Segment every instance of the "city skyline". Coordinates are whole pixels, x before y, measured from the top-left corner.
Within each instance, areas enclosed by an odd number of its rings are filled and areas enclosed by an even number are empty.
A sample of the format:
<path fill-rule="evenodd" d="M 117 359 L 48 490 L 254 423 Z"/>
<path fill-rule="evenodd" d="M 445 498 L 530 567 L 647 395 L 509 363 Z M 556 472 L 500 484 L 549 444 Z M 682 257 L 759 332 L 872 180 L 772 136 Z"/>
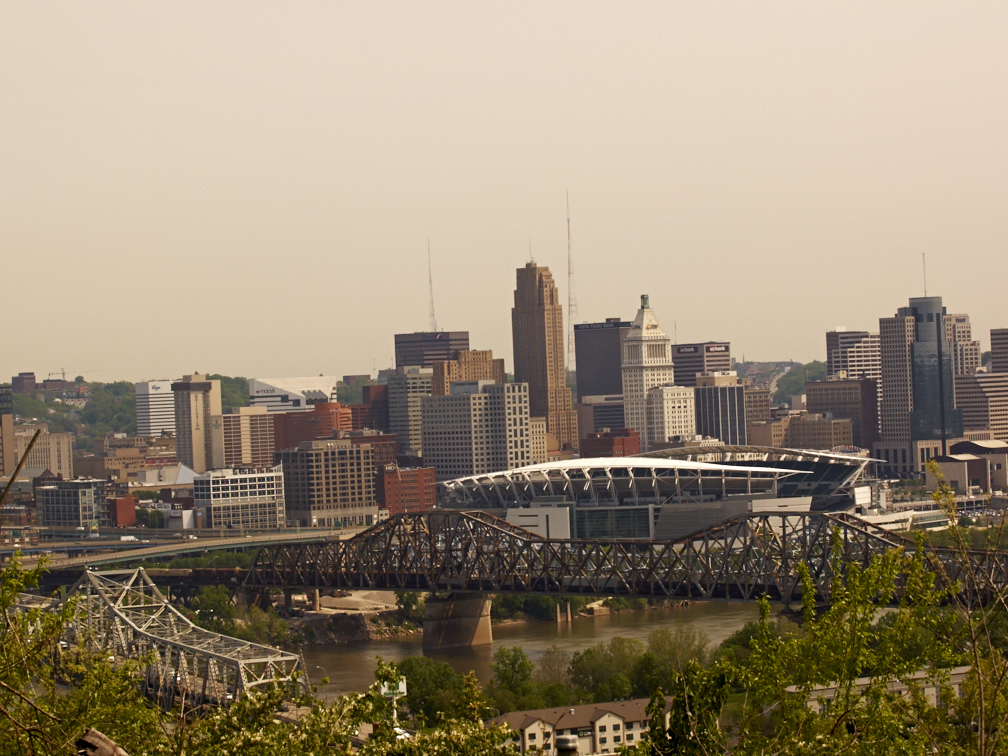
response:
<path fill-rule="evenodd" d="M 560 298 L 566 303 L 566 190 L 569 194 L 580 322 L 630 317 L 644 292 L 677 342 L 730 341 L 737 359 L 823 359 L 822 333 L 839 325 L 875 333 L 879 317 L 924 291 L 920 254 L 928 254 L 928 293 L 940 294 L 953 312 L 966 311 L 985 352 L 990 329 L 1008 326 L 1008 308 L 998 286 L 1008 272 L 1008 146 L 1005 141 L 1008 8 L 997 3 L 955 9 L 939 4 L 752 7 L 741 3 L 714 7 L 532 6 L 509 10 L 438 5 L 386 14 L 381 9 L 310 6 L 294 9 L 113 6 L 8 6 L 0 26 L 0 198 L 0 236 L 10 288 L 4 302 L 15 331 L 0 358 L 0 374 L 60 371 L 99 381 L 169 379 L 197 370 L 234 375 L 344 375 L 389 367 L 394 335 L 427 329 L 426 250 L 430 238 L 437 321 L 446 330 L 469 330 L 474 343 L 504 357 L 511 372 L 509 307 L 513 270 L 530 258 L 557 273 Z M 292 322 L 326 324 L 325 330 L 291 327 Z"/>

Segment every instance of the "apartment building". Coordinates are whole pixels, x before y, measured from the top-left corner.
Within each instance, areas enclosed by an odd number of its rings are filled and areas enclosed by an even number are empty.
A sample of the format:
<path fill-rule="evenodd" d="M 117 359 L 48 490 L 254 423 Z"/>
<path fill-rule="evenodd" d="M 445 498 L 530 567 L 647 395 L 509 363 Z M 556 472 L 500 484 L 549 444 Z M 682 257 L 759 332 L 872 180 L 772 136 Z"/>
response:
<path fill-rule="evenodd" d="M 493 384 L 487 381 L 453 383 L 450 395 L 424 397 L 422 405 L 422 432 L 425 464 L 434 467 L 438 480 L 489 473 L 525 466 L 533 463 L 529 389 L 526 383 Z"/>
<path fill-rule="evenodd" d="M 282 465 L 287 518 L 291 524 L 304 527 L 331 527 L 370 526 L 377 521 L 378 506 L 375 496 L 373 451 L 369 444 L 354 444 L 346 439 L 302 441 L 297 448 L 278 451 L 274 459 Z"/>
<path fill-rule="evenodd" d="M 271 465 L 235 469 L 227 468 L 213 470 L 194 479 L 193 486 L 194 507 L 202 511 L 202 520 L 204 527 L 230 529 L 279 529 L 286 526 L 284 475 L 282 465 Z"/>

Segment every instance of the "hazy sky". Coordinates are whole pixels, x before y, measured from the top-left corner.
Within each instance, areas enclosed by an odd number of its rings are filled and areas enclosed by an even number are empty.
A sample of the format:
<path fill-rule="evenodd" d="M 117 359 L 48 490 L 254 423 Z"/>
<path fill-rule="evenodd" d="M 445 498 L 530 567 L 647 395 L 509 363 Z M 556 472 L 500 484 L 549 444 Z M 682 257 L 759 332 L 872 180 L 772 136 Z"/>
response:
<path fill-rule="evenodd" d="M 644 292 L 665 329 L 683 341 L 728 338 L 738 359 L 822 359 L 825 331 L 836 325 L 877 330 L 878 320 L 923 292 L 921 253 L 928 254 L 928 293 L 942 295 L 950 312 L 966 311 L 985 350 L 991 327 L 1008 327 L 1008 2 L 988 3 L 470 3 L 455 4 L 41 3 L 0 3 L 0 247 L 5 287 L 0 375 L 65 370 L 94 380 L 170 378 L 196 370 L 255 376 L 363 373 L 392 362 L 394 333 L 427 329 L 427 239 L 432 247 L 437 324 L 445 330 L 469 329 L 473 348 L 491 348 L 512 367 L 510 317 L 516 269 L 533 253 L 567 295 L 565 190 L 569 190 L 580 321 L 633 316 Z"/>

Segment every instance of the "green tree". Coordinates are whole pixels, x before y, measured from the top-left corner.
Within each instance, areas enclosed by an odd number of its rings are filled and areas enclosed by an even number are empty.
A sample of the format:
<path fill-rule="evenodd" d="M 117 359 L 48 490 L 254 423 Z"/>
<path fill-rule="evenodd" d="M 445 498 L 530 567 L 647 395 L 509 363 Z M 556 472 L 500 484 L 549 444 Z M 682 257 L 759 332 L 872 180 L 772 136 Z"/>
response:
<path fill-rule="evenodd" d="M 87 403 L 79 415 L 81 423 L 85 426 L 88 434 L 93 437 L 103 436 L 106 432 L 125 433 L 132 436 L 136 434 L 135 384 L 124 381 L 106 384 L 90 384 Z"/>
<path fill-rule="evenodd" d="M 530 661 L 522 647 L 500 647 L 495 653 L 491 666 L 493 676 L 488 686 L 488 695 L 499 712 L 537 708 L 543 704 L 533 678 L 534 663 Z"/>
<path fill-rule="evenodd" d="M 396 667 L 407 680 L 407 695 L 405 701 L 410 713 L 420 726 L 433 725 L 440 721 L 442 714 L 453 710 L 463 691 L 463 677 L 457 673 L 446 662 L 436 662 L 426 657 L 408 657 L 397 662 Z"/>
<path fill-rule="evenodd" d="M 633 693 L 631 676 L 641 657 L 644 653 L 644 646 L 638 641 L 617 636 L 613 638 L 607 643 L 601 643 L 596 646 L 573 654 L 570 666 L 570 680 L 578 700 L 585 702 L 602 702 L 629 698 Z"/>
<path fill-rule="evenodd" d="M 824 380 L 826 376 L 826 364 L 821 361 L 813 361 L 807 364 L 793 368 L 778 380 L 777 389 L 773 396 L 773 402 L 778 403 L 790 403 L 793 396 L 805 393 L 805 383 Z"/>

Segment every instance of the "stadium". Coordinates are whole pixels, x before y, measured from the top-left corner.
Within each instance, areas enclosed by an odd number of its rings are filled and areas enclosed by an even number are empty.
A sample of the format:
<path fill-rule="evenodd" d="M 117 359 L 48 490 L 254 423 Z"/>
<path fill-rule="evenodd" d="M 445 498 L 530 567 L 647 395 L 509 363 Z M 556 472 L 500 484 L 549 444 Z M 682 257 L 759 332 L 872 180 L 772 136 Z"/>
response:
<path fill-rule="evenodd" d="M 673 539 L 746 512 L 774 510 L 817 511 L 848 509 L 870 503 L 870 489 L 858 485 L 870 460 L 866 457 L 841 453 L 748 446 L 720 446 L 671 449 L 629 457 L 569 459 L 441 482 L 438 501 L 444 508 L 481 509 L 540 532 L 551 529 L 553 537 L 600 538 Z"/>

